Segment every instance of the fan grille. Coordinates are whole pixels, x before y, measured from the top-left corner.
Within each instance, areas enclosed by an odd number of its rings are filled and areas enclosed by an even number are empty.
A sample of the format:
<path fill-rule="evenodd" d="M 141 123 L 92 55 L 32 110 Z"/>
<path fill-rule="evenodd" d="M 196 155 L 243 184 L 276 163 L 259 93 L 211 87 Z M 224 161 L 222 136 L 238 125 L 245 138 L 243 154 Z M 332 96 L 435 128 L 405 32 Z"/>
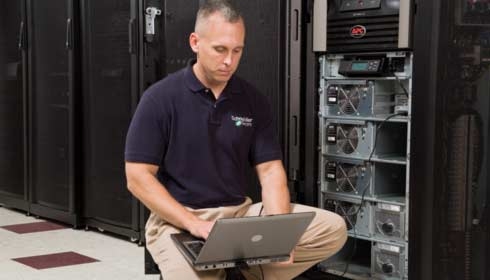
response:
<path fill-rule="evenodd" d="M 337 166 L 336 174 L 336 178 L 337 185 L 339 190 L 343 192 L 358 192 L 357 188 L 357 184 L 358 178 L 361 174 L 361 171 L 358 166 L 349 164 L 341 164 Z"/>
<path fill-rule="evenodd" d="M 337 126 L 337 144 L 341 151 L 346 154 L 350 154 L 354 152 L 357 148 L 359 140 L 359 135 L 358 130 L 356 126 L 348 125 Z"/>
<path fill-rule="evenodd" d="M 343 114 L 353 114 L 358 113 L 358 109 L 360 101 L 360 91 L 358 87 L 346 87 L 342 88 L 341 86 L 339 93 L 338 99 L 339 109 Z"/>

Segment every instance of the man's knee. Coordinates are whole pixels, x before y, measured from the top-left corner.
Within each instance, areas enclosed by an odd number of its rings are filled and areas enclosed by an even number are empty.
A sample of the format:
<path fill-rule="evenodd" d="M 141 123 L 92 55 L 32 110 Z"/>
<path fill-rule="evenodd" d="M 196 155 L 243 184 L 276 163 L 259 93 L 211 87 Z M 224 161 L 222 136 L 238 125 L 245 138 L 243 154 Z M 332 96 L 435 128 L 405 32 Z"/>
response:
<path fill-rule="evenodd" d="M 345 221 L 340 215 L 333 213 L 332 212 L 333 215 L 331 219 L 331 224 L 332 230 L 331 237 L 333 250 L 336 252 L 340 250 L 344 245 L 347 240 L 347 229 Z"/>
<path fill-rule="evenodd" d="M 318 227 L 322 229 L 321 233 L 319 237 L 321 240 L 320 245 L 321 243 L 325 250 L 326 257 L 329 257 L 339 251 L 344 245 L 347 239 L 347 230 L 345 220 L 339 215 L 335 213 L 325 210 L 318 212 L 320 221 Z"/>

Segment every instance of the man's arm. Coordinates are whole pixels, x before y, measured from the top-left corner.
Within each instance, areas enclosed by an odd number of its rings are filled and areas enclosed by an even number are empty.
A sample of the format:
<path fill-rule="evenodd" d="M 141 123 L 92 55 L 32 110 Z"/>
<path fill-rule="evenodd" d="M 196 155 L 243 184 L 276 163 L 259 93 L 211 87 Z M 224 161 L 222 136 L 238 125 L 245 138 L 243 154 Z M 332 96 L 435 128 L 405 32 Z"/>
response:
<path fill-rule="evenodd" d="M 263 206 L 264 206 L 265 214 L 269 215 L 274 214 L 279 214 L 290 213 L 290 197 L 289 190 L 287 186 L 287 181 L 286 174 L 281 161 L 279 160 L 275 160 L 262 163 L 256 166 L 256 170 L 262 189 L 261 193 Z"/>
<path fill-rule="evenodd" d="M 153 212 L 166 221 L 179 228 L 189 231 L 192 235 L 206 239 L 214 223 L 200 219 L 190 212 L 172 196 L 158 180 L 156 176 L 159 167 L 155 165 L 142 163 L 126 162 L 125 166 L 126 172 L 128 190 L 148 208 Z"/>
<path fill-rule="evenodd" d="M 262 189 L 262 201 L 265 212 L 266 215 L 290 213 L 291 209 L 290 204 L 290 197 L 289 190 L 287 186 L 287 177 L 281 161 L 279 159 L 274 161 L 265 162 L 257 165 L 256 169 Z M 294 250 L 290 253 L 290 257 L 288 261 L 281 263 L 276 264 L 278 265 L 288 265 L 294 262 Z"/>

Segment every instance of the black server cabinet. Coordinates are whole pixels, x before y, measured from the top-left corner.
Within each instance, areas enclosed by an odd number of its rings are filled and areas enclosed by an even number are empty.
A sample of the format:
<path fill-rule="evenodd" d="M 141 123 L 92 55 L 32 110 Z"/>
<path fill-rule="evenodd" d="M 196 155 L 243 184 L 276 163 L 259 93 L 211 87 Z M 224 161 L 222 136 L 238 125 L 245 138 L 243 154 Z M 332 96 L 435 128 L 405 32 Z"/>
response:
<path fill-rule="evenodd" d="M 414 63 L 413 138 L 411 188 L 410 230 L 409 279 L 436 279 L 449 280 L 490 279 L 490 270 L 488 265 L 490 258 L 490 190 L 489 186 L 490 132 L 490 5 L 487 1 L 445 0 L 418 1 L 417 14 L 415 20 Z"/>
<path fill-rule="evenodd" d="M 76 71 L 77 21 L 75 10 L 78 1 L 66 0 L 40 1 L 27 0 L 29 71 L 29 136 L 30 196 L 30 210 L 33 214 L 58 220 L 77 226 L 78 224 L 76 197 L 77 190 L 75 169 L 75 146 L 77 139 L 75 133 L 77 96 Z"/>
<path fill-rule="evenodd" d="M 0 6 L 0 203 L 20 209 L 28 211 L 28 202 L 26 156 L 26 85 L 26 71 L 25 34 L 26 30 L 25 11 L 25 1 L 1 1 Z"/>
<path fill-rule="evenodd" d="M 81 4 L 82 64 L 82 91 L 83 141 L 81 158 L 83 162 L 82 191 L 82 214 L 86 225 L 127 236 L 134 240 L 139 240 L 138 201 L 127 191 L 124 167 L 124 152 L 125 138 L 138 93 L 137 79 L 138 75 L 134 58 L 137 54 L 137 19 L 134 10 L 136 1 L 128 0 L 115 0 L 105 1 L 83 0 Z"/>

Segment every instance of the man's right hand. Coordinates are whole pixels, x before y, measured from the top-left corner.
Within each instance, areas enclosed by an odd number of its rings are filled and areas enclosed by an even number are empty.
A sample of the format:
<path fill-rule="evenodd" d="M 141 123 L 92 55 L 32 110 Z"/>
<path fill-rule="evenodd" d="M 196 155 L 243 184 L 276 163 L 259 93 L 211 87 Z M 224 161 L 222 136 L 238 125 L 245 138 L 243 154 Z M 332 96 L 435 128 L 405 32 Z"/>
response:
<path fill-rule="evenodd" d="M 188 229 L 191 234 L 199 238 L 207 239 L 212 228 L 215 222 L 216 221 L 208 221 L 197 219 L 199 220 L 194 221 L 190 227 Z"/>
<path fill-rule="evenodd" d="M 167 222 L 177 227 L 188 231 L 193 235 L 197 237 L 207 239 L 208 236 L 214 224 L 214 221 L 206 221 L 201 219 L 189 211 L 172 196 L 167 190 L 164 185 L 159 182 L 156 175 L 160 166 L 142 163 L 126 162 L 126 173 L 129 191 L 137 198 L 148 208 L 157 215 Z"/>

